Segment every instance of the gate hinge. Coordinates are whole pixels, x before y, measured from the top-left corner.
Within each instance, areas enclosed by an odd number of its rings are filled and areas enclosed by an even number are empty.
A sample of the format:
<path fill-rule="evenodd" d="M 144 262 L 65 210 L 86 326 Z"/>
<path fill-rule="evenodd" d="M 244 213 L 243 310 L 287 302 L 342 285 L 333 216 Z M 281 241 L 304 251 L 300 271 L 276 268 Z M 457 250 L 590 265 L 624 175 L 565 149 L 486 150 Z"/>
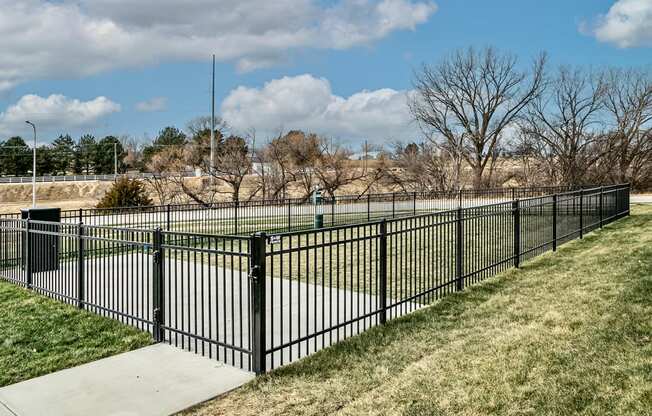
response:
<path fill-rule="evenodd" d="M 153 321 L 155 325 L 157 325 L 161 323 L 161 319 L 160 318 L 161 312 L 160 308 L 155 308 L 153 312 Z"/>

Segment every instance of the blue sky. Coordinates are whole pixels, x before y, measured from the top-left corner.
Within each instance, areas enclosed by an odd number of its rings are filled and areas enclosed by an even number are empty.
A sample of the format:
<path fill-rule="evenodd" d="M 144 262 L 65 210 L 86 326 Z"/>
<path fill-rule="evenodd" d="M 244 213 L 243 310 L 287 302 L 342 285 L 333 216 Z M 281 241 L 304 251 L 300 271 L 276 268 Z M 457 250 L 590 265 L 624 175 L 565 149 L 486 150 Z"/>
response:
<path fill-rule="evenodd" d="M 434 63 L 457 48 L 492 46 L 518 55 L 524 65 L 541 50 L 548 53 L 550 67 L 566 64 L 600 68 L 606 66 L 649 67 L 652 41 L 652 0 L 502 1 L 458 0 L 349 0 L 322 2 L 307 0 L 282 0 L 281 10 L 267 10 L 250 0 L 248 21 L 232 40 L 213 26 L 210 14 L 202 21 L 190 10 L 174 10 L 174 1 L 155 11 L 145 2 L 130 15 L 127 0 L 99 0 L 91 6 L 80 2 L 27 0 L 19 10 L 6 0 L 0 0 L 0 6 L 14 8 L 7 19 L 0 18 L 0 61 L 17 63 L 0 65 L 0 136 L 29 134 L 19 120 L 30 116 L 42 125 L 42 141 L 48 141 L 60 134 L 129 135 L 137 138 L 152 137 L 164 126 L 173 125 L 182 128 L 194 117 L 210 114 L 210 55 L 217 52 L 216 85 L 217 110 L 239 134 L 255 127 L 257 136 L 263 140 L 278 131 L 298 128 L 311 130 L 346 141 L 359 142 L 364 139 L 381 143 L 417 134 L 404 107 L 405 94 L 411 87 L 412 71 L 423 62 Z M 28 12 L 46 9 L 32 21 L 21 21 Z M 51 35 L 53 27 L 65 27 L 66 35 Z M 166 45 L 166 32 L 175 34 L 175 45 Z M 197 35 L 206 39 L 200 46 L 187 39 Z M 229 10 L 230 0 L 211 2 Z M 287 47 L 272 37 L 289 38 Z M 296 11 L 295 17 L 283 19 L 288 10 Z M 30 25 L 41 29 L 17 33 Z M 305 36 L 294 36 L 304 31 L 313 32 Z M 158 23 L 163 29 L 149 30 Z M 11 29 L 13 36 L 2 36 Z M 224 12 L 214 19 L 219 23 Z"/>

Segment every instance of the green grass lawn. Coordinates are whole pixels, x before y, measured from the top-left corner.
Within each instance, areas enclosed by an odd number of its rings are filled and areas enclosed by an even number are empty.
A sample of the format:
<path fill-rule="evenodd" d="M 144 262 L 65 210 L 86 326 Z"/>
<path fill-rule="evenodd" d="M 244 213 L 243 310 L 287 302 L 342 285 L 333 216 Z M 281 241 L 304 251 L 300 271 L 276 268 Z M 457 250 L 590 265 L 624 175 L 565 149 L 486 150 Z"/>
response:
<path fill-rule="evenodd" d="M 448 296 L 428 308 L 368 331 L 298 362 L 276 370 L 227 395 L 190 410 L 189 414 L 287 415 L 360 414 L 450 415 L 505 414 L 513 415 L 620 414 L 652 414 L 652 206 L 635 206 L 632 216 L 563 246 L 557 253 L 548 253 L 524 264 L 520 270 L 510 270 L 459 293 Z"/>
<path fill-rule="evenodd" d="M 104 318 L 34 293 L 5 281 L 0 281 L 0 387 L 35 377 L 148 345 L 152 342 L 150 335 L 110 319 Z"/>

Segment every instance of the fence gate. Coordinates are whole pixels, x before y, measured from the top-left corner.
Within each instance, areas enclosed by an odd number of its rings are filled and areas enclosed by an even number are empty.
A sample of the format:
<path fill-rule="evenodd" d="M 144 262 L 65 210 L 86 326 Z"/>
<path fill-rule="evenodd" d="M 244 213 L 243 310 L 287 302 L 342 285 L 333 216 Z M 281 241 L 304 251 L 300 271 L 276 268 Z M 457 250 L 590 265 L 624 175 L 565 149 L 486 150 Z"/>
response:
<path fill-rule="evenodd" d="M 251 353 L 251 286 L 249 276 L 249 238 L 216 236 L 157 231 L 154 235 L 154 291 L 159 294 L 154 297 L 155 326 L 154 335 L 157 340 L 164 341 L 176 346 L 223 362 L 230 365 L 248 370 L 252 370 Z"/>

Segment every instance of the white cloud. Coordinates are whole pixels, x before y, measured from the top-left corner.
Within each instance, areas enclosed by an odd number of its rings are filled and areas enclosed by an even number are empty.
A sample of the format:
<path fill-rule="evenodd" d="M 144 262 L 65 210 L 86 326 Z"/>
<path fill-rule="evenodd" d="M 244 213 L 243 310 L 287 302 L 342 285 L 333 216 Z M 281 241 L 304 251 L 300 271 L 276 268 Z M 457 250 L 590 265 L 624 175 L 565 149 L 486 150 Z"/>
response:
<path fill-rule="evenodd" d="M 652 0 L 618 0 L 609 10 L 607 14 L 599 17 L 596 22 L 593 28 L 589 30 L 599 41 L 604 42 L 611 43 L 623 48 L 642 46 L 652 46 Z"/>
<path fill-rule="evenodd" d="M 342 49 L 370 43 L 398 30 L 411 30 L 428 19 L 436 10 L 436 5 L 425 0 L 339 0 L 330 6 L 316 0 L 196 0 L 188 3 L 175 0 L 62 0 L 55 2 L 43 0 L 0 0 L 0 90 L 5 90 L 27 80 L 57 77 L 85 76 L 116 68 L 133 67 L 174 60 L 207 60 L 211 52 L 215 52 L 219 61 L 234 61 L 241 70 L 249 70 L 275 64 L 294 50 L 306 48 Z"/>
<path fill-rule="evenodd" d="M 370 91 L 362 91 L 345 98 L 332 93 L 330 83 L 325 79 L 306 74 L 294 77 L 286 77 L 268 82 L 261 88 L 239 87 L 231 91 L 221 105 L 221 114 L 228 124 L 240 132 L 252 128 L 264 135 L 274 134 L 281 129 L 285 130 L 300 129 L 347 140 L 366 139 L 372 142 L 381 143 L 390 140 L 413 139 L 417 130 L 411 119 L 407 105 L 407 91 L 397 91 L 389 88 Z"/>
<path fill-rule="evenodd" d="M 167 97 L 154 97 L 154 98 L 136 103 L 135 107 L 137 111 L 142 112 L 157 112 L 164 111 L 167 107 Z"/>
<path fill-rule="evenodd" d="M 25 129 L 25 120 L 29 120 L 36 124 L 40 131 L 48 131 L 56 129 L 67 129 L 91 125 L 107 115 L 120 111 L 120 105 L 103 96 L 87 101 L 81 101 L 77 99 L 72 99 L 62 95 L 51 95 L 46 98 L 35 95 L 25 95 L 14 104 L 8 107 L 4 112 L 0 113 L 0 132 L 7 134 L 14 134 Z"/>

